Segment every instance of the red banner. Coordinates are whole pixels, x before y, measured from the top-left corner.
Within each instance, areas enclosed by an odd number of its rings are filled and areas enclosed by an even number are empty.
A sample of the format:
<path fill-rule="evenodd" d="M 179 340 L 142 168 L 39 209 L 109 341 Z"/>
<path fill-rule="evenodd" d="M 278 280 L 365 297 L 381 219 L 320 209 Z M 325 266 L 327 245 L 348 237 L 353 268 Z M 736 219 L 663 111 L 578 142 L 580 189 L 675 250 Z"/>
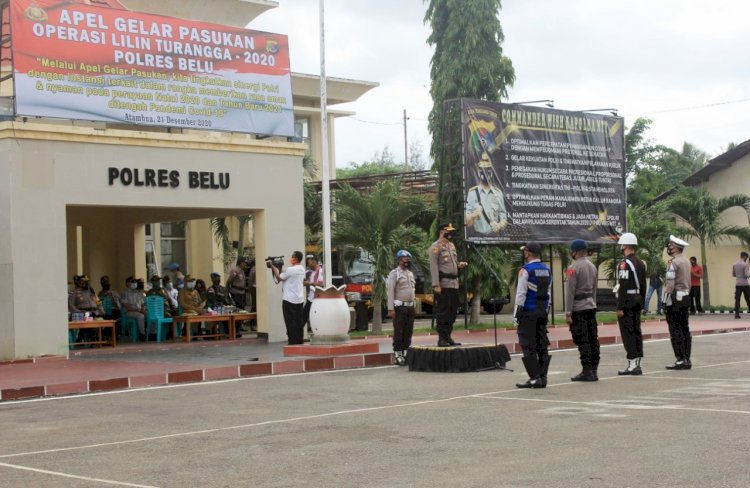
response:
<path fill-rule="evenodd" d="M 292 104 L 287 36 L 91 5 L 122 6 L 116 1 L 63 2 L 48 0 L 11 0 L 11 15 L 18 114 L 98 120 L 117 120 L 154 125 L 198 127 L 293 136 Z M 199 115 L 202 123 L 174 123 L 175 117 L 155 119 L 154 114 Z M 275 121 L 273 115 L 284 119 Z"/>

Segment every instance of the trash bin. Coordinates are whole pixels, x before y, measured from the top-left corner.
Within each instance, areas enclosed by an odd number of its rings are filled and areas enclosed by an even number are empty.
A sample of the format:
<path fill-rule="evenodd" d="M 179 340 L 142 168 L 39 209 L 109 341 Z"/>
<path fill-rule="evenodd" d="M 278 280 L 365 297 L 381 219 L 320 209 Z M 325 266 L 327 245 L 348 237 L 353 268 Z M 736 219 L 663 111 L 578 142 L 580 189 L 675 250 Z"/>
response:
<path fill-rule="evenodd" d="M 367 331 L 369 327 L 368 326 L 368 312 L 366 302 L 367 301 L 362 300 L 356 301 L 354 305 L 356 317 L 356 331 Z"/>

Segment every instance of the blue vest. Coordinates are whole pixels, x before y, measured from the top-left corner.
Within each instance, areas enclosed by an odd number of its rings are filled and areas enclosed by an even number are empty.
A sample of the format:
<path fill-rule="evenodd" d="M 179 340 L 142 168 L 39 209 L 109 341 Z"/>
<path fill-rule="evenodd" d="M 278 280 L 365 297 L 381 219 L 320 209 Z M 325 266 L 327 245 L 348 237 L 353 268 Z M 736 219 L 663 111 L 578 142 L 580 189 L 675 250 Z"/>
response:
<path fill-rule="evenodd" d="M 546 311 L 549 304 L 549 289 L 551 282 L 551 271 L 549 267 L 540 262 L 533 262 L 523 265 L 529 276 L 525 302 L 523 308 L 525 312 L 538 311 Z"/>

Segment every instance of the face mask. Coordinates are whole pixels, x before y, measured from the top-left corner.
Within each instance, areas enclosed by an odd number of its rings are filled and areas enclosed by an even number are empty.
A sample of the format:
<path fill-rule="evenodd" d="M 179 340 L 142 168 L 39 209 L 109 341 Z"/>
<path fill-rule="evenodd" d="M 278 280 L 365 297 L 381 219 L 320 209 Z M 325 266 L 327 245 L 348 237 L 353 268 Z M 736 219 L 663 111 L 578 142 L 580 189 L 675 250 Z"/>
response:
<path fill-rule="evenodd" d="M 444 234 L 444 236 L 447 240 L 451 241 L 453 238 L 453 234 L 451 233 L 448 233 Z"/>
<path fill-rule="evenodd" d="M 187 283 L 187 288 L 190 289 L 194 289 L 195 287 L 195 282 L 191 282 L 193 281 Z"/>
<path fill-rule="evenodd" d="M 137 289 L 137 283 L 135 282 L 131 282 L 130 285 L 130 289 L 134 289 L 133 290 Z"/>
<path fill-rule="evenodd" d="M 411 263 L 409 262 L 411 261 L 401 261 L 400 266 L 405 269 L 408 268 Z"/>
<path fill-rule="evenodd" d="M 154 283 L 153 287 L 156 289 L 160 289 L 162 287 L 161 283 L 157 283 L 159 282 L 155 283 Z"/>
<path fill-rule="evenodd" d="M 173 284 L 170 282 L 169 282 L 165 285 L 167 289 L 171 289 L 173 288 Z"/>

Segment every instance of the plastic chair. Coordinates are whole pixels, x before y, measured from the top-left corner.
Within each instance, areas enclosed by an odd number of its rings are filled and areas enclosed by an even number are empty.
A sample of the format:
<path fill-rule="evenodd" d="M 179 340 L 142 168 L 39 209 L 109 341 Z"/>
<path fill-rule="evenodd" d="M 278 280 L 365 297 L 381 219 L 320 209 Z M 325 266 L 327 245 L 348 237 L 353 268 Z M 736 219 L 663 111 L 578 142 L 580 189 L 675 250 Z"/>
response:
<path fill-rule="evenodd" d="M 126 316 L 127 311 L 124 305 L 121 309 L 121 317 L 117 320 L 120 324 L 120 329 L 123 336 L 125 335 L 125 331 L 127 330 L 132 342 L 138 342 L 139 331 L 138 330 L 138 323 L 136 318 Z M 104 300 L 103 305 L 104 307 Z M 106 314 L 106 307 L 105 312 Z"/>
<path fill-rule="evenodd" d="M 113 301 L 111 297 L 107 296 L 101 299 L 102 307 L 104 311 L 106 316 L 111 317 L 112 317 L 113 313 Z"/>
<path fill-rule="evenodd" d="M 164 299 L 159 296 L 153 295 L 146 297 L 146 327 L 147 333 L 151 331 L 153 324 L 156 334 L 157 342 L 164 342 L 166 339 L 166 335 L 167 329 L 165 324 L 171 324 L 173 321 L 171 317 L 167 318 L 164 317 Z M 148 333 L 146 339 L 148 341 Z"/>

